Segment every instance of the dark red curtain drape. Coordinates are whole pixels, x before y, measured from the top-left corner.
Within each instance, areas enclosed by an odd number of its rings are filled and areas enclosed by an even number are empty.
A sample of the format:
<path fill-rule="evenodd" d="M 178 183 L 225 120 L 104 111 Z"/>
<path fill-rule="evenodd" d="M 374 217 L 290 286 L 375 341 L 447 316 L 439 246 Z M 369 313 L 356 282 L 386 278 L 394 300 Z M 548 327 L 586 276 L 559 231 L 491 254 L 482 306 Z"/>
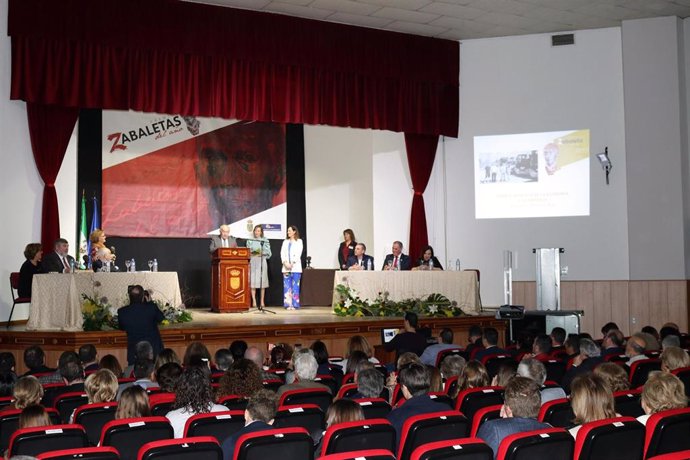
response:
<path fill-rule="evenodd" d="M 44 183 L 42 211 L 41 242 L 45 252 L 52 250 L 54 240 L 60 237 L 59 214 L 55 184 L 56 179 L 78 116 L 78 109 L 27 103 L 27 113 L 30 137 L 33 153 L 37 169 Z"/>
<path fill-rule="evenodd" d="M 9 0 L 8 32 L 12 39 L 12 73 L 11 98 L 49 105 L 85 108 L 116 109 L 292 123 L 321 124 L 453 136 L 458 134 L 459 68 L 459 42 L 285 16 L 174 0 L 119 0 L 115 3 L 89 0 Z"/>
<path fill-rule="evenodd" d="M 428 235 L 424 199 L 423 194 L 427 187 L 435 159 L 438 142 L 438 136 L 406 133 L 405 138 L 407 156 L 414 193 L 411 210 L 410 229 L 409 254 L 414 262 L 418 258 L 423 247 L 428 245 Z"/>

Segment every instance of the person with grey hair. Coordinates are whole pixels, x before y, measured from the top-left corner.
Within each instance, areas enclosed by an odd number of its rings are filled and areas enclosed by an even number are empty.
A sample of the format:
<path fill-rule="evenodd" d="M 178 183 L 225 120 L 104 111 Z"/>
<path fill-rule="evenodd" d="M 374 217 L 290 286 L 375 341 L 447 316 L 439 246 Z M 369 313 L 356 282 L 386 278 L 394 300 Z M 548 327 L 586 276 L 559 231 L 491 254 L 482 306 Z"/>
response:
<path fill-rule="evenodd" d="M 318 364 L 312 353 L 304 352 L 300 351 L 293 355 L 295 380 L 295 382 L 283 385 L 278 389 L 277 396 L 280 397 L 284 392 L 297 389 L 316 388 L 324 388 L 330 392 L 331 392 L 330 388 L 327 386 L 314 381 L 317 374 Z"/>
<path fill-rule="evenodd" d="M 567 397 L 563 389 L 559 387 L 544 387 L 544 383 L 546 379 L 547 374 L 545 366 L 542 362 L 534 358 L 525 358 L 518 364 L 517 374 L 535 381 L 540 386 L 541 404 L 553 400 Z"/>
<path fill-rule="evenodd" d="M 670 347 L 680 347 L 680 340 L 679 336 L 675 335 L 668 335 L 663 338 L 661 344 L 662 346 L 662 350 L 665 350 Z"/>
<path fill-rule="evenodd" d="M 356 375 L 357 392 L 349 397 L 349 399 L 374 398 L 380 397 L 384 386 L 384 381 L 383 374 L 379 371 L 372 367 L 372 368 L 362 370 Z"/>
<path fill-rule="evenodd" d="M 123 374 L 126 378 L 132 376 L 134 370 L 134 366 L 136 361 L 142 359 L 146 359 L 155 360 L 153 346 L 149 342 L 144 340 L 136 343 L 134 347 L 134 362 L 131 363 L 124 369 Z"/>
<path fill-rule="evenodd" d="M 247 359 L 255 363 L 258 367 L 260 371 L 262 380 L 274 380 L 279 378 L 276 374 L 268 372 L 264 368 L 264 363 L 265 357 L 263 352 L 259 348 L 255 347 L 248 347 L 244 354 L 245 359 Z"/>
<path fill-rule="evenodd" d="M 625 351 L 625 355 L 629 358 L 626 364 L 629 368 L 634 362 L 648 358 L 645 354 L 647 344 L 645 334 L 639 332 L 632 335 L 628 340 L 626 344 Z"/>
<path fill-rule="evenodd" d="M 442 378 L 447 379 L 456 376 L 460 376 L 464 370 L 466 365 L 466 360 L 462 356 L 456 355 L 451 355 L 446 357 L 445 357 L 441 363 L 440 369 Z"/>
<path fill-rule="evenodd" d="M 567 371 L 562 380 L 561 385 L 565 392 L 569 393 L 571 383 L 577 376 L 594 370 L 595 367 L 602 362 L 601 351 L 595 342 L 590 339 L 582 338 L 579 342 L 579 346 L 580 352 L 573 360 L 571 368 Z"/>

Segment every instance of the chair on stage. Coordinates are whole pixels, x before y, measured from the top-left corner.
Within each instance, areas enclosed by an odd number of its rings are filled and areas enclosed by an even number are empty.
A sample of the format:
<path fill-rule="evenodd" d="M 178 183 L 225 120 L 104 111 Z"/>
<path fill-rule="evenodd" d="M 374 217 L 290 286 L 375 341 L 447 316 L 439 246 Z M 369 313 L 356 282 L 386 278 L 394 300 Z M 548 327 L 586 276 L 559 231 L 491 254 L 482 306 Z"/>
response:
<path fill-rule="evenodd" d="M 300 427 L 305 429 L 313 439 L 315 444 L 319 441 L 326 427 L 325 416 L 324 412 L 315 404 L 304 404 L 296 406 L 281 406 L 278 410 L 274 418 L 273 427 L 277 428 Z"/>
<path fill-rule="evenodd" d="M 88 441 L 84 428 L 79 425 L 73 424 L 63 424 L 61 425 L 53 425 L 45 427 L 36 427 L 21 429 L 14 432 L 10 439 L 7 456 L 10 457 L 17 455 L 36 456 L 42 453 L 51 451 L 69 449 L 88 447 Z"/>
<path fill-rule="evenodd" d="M 494 460 L 494 454 L 491 448 L 481 440 L 476 438 L 457 438 L 449 440 L 430 443 L 423 445 L 414 450 L 410 460 Z"/>
<path fill-rule="evenodd" d="M 305 429 L 297 427 L 269 430 L 245 434 L 238 439 L 233 457 L 236 460 L 264 460 L 278 457 L 282 460 L 313 460 L 314 454 L 313 440 Z"/>
<path fill-rule="evenodd" d="M 425 444 L 433 442 L 449 440 L 465 437 L 469 434 L 470 427 L 467 418 L 458 412 L 449 410 L 442 412 L 423 414 L 411 417 L 404 422 L 401 433 L 401 438 L 398 442 L 398 446 L 397 455 L 399 459 L 409 459 L 413 451 L 418 447 Z"/>
<path fill-rule="evenodd" d="M 236 432 L 243 428 L 245 423 L 244 411 L 226 411 L 197 414 L 191 417 L 186 421 L 183 436 L 186 438 L 206 436 L 213 437 L 220 444 Z"/>
<path fill-rule="evenodd" d="M 20 272 L 11 272 L 9 280 L 10 281 L 11 295 L 13 302 L 8 320 L 6 324 L 6 328 L 9 329 L 11 322 L 11 320 L 15 306 L 18 304 L 31 303 L 31 297 L 21 297 L 17 294 L 16 296 L 14 292 L 19 290 L 19 284 Z"/>
<path fill-rule="evenodd" d="M 154 441 L 146 444 L 141 447 L 139 451 L 137 460 L 223 460 L 223 455 L 222 450 L 217 440 L 211 436 L 195 437 Z"/>
<path fill-rule="evenodd" d="M 167 418 L 152 416 L 153 417 L 130 418 L 111 421 L 104 426 L 102 432 L 100 442 L 100 446 L 111 446 L 117 449 L 122 460 L 136 460 L 140 447 L 149 442 L 173 438 L 173 429 Z"/>
<path fill-rule="evenodd" d="M 37 456 L 37 460 L 121 460 L 118 451 L 112 447 L 86 447 L 83 448 L 59 450 L 43 453 Z"/>
<path fill-rule="evenodd" d="M 501 441 L 496 457 L 497 460 L 541 459 L 558 460 L 571 460 L 574 448 L 574 439 L 568 432 L 561 428 L 549 428 L 545 429 L 512 434 L 506 437 Z"/>

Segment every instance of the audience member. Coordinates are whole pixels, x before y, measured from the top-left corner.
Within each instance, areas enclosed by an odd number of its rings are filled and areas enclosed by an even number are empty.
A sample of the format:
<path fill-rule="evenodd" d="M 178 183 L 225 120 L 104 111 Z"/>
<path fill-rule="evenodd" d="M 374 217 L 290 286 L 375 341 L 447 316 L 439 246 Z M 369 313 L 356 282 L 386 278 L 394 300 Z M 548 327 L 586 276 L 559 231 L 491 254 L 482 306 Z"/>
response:
<path fill-rule="evenodd" d="M 687 407 L 688 400 L 686 396 L 684 386 L 680 379 L 674 375 L 664 372 L 654 371 L 650 373 L 641 395 L 641 404 L 645 414 L 636 419 L 645 425 L 651 415 L 661 411 L 683 408 Z"/>
<path fill-rule="evenodd" d="M 602 357 L 606 356 L 615 355 L 622 355 L 626 352 L 624 346 L 625 340 L 623 334 L 620 330 L 616 329 L 612 329 L 607 332 L 604 338 L 601 345 L 602 353 Z"/>
<path fill-rule="evenodd" d="M 224 372 L 228 370 L 235 360 L 229 350 L 224 348 L 221 348 L 215 351 L 214 357 L 214 361 L 216 368 L 218 372 Z"/>
<path fill-rule="evenodd" d="M 465 367 L 463 373 L 459 376 L 455 394 L 450 396 L 454 398 L 457 397 L 458 393 L 467 389 L 489 386 L 490 382 L 490 378 L 486 367 L 478 361 L 473 360 L 468 362 Z"/>
<path fill-rule="evenodd" d="M 200 413 L 217 412 L 228 410 L 225 406 L 214 404 L 213 394 L 210 382 L 210 369 L 199 366 L 191 366 L 184 369 L 175 386 L 175 400 L 172 410 L 166 414 L 174 430 L 174 438 L 181 438 L 183 434 L 186 421 L 192 416 Z"/>
<path fill-rule="evenodd" d="M 115 401 L 118 391 L 118 381 L 115 375 L 108 369 L 100 369 L 88 376 L 84 383 L 84 388 L 88 398 L 88 403 L 100 403 Z"/>
<path fill-rule="evenodd" d="M 329 360 L 329 354 L 326 346 L 324 342 L 317 340 L 312 344 L 310 348 L 314 354 L 316 360 L 318 365 L 317 371 L 317 375 L 330 375 Z"/>
<path fill-rule="evenodd" d="M 602 338 L 605 338 L 610 331 L 613 330 L 620 330 L 618 326 L 615 322 L 609 322 L 602 326 L 601 330 Z"/>
<path fill-rule="evenodd" d="M 263 388 L 260 370 L 253 361 L 243 358 L 232 364 L 229 370 L 220 379 L 217 394 L 218 398 L 230 395 L 235 395 L 245 397 L 250 397 Z"/>
<path fill-rule="evenodd" d="M 13 387 L 17 383 L 18 378 L 15 372 L 15 358 L 13 354 L 9 352 L 0 352 L 0 397 L 12 396 Z"/>
<path fill-rule="evenodd" d="M 126 388 L 133 386 L 139 386 L 146 390 L 146 389 L 159 386 L 154 381 L 155 377 L 154 376 L 155 369 L 154 368 L 154 361 L 150 359 L 137 359 L 134 365 L 134 369 L 133 370 L 135 381 L 123 383 L 119 386 L 117 398 L 119 400 L 122 393 Z"/>
<path fill-rule="evenodd" d="M 85 344 L 80 347 L 78 351 L 78 355 L 83 368 L 85 373 L 90 373 L 99 369 L 100 368 L 98 360 L 98 356 L 96 347 L 92 344 Z"/>
<path fill-rule="evenodd" d="M 59 369 L 63 365 L 68 362 L 73 362 L 80 363 L 78 355 L 73 351 L 63 351 L 59 357 L 57 363 L 57 369 L 53 373 L 39 376 L 39 382 L 43 385 L 57 383 L 65 383 Z"/>
<path fill-rule="evenodd" d="M 441 329 L 439 336 L 439 343 L 427 347 L 422 354 L 420 358 L 423 364 L 434 366 L 436 365 L 436 359 L 439 352 L 450 349 L 459 348 L 453 342 L 454 335 L 452 330 L 448 328 Z"/>
<path fill-rule="evenodd" d="M 550 336 L 552 343 L 552 351 L 555 351 L 564 349 L 564 344 L 566 337 L 566 332 L 564 328 L 558 327 L 554 327 L 551 332 Z"/>
<path fill-rule="evenodd" d="M 535 337 L 532 348 L 532 357 L 542 362 L 545 362 L 551 359 L 552 344 L 552 340 L 550 336 L 545 334 L 540 334 Z"/>
<path fill-rule="evenodd" d="M 680 347 L 680 337 L 676 335 L 667 335 L 662 339 L 661 344 L 661 349 L 664 350 L 669 347 Z"/>
<path fill-rule="evenodd" d="M 208 349 L 203 343 L 198 341 L 194 341 L 189 344 L 186 348 L 182 363 L 183 367 L 188 367 L 194 358 L 198 358 L 210 365 L 211 361 L 211 357 L 210 353 Z"/>
<path fill-rule="evenodd" d="M 428 245 L 423 248 L 419 258 L 416 263 L 412 270 L 443 270 L 443 267 L 441 263 L 434 254 L 434 250 L 432 246 Z"/>
<path fill-rule="evenodd" d="M 382 270 L 411 270 L 412 264 L 410 257 L 402 252 L 403 248 L 403 243 L 399 241 L 394 241 L 392 245 L 392 253 L 387 255 L 386 256 L 383 263 Z"/>
<path fill-rule="evenodd" d="M 370 363 L 365 353 L 361 351 L 355 350 L 350 355 L 347 361 L 347 365 L 344 370 L 346 374 L 354 374 L 361 363 L 366 362 Z"/>
<path fill-rule="evenodd" d="M 368 360 L 375 364 L 380 362 L 373 355 L 373 348 L 365 337 L 360 335 L 356 335 L 349 338 L 346 347 L 346 351 L 345 358 L 339 363 L 342 367 L 344 372 L 347 373 L 346 369 L 348 368 L 348 360 L 353 352 L 358 351 L 363 352 L 366 356 Z"/>
<path fill-rule="evenodd" d="M 461 356 L 455 355 L 451 355 L 446 357 L 441 363 L 440 369 L 442 378 L 447 379 L 451 377 L 458 376 L 464 371 L 466 364 L 466 360 Z"/>
<path fill-rule="evenodd" d="M 661 371 L 670 372 L 679 368 L 690 367 L 690 357 L 686 351 L 678 347 L 666 347 L 660 355 L 661 363 Z"/>
<path fill-rule="evenodd" d="M 285 370 L 288 368 L 291 355 L 286 348 L 281 345 L 277 345 L 270 351 L 270 364 L 269 371 L 278 371 Z"/>
<path fill-rule="evenodd" d="M 568 334 L 568 335 L 564 343 L 564 349 L 566 353 L 568 358 L 574 358 L 580 354 L 580 338 L 578 334 Z"/>
<path fill-rule="evenodd" d="M 235 453 L 237 442 L 241 436 L 250 433 L 269 430 L 273 428 L 272 426 L 277 410 L 278 406 L 276 397 L 274 393 L 268 390 L 259 390 L 249 400 L 244 414 L 245 422 L 245 426 L 233 434 L 222 443 L 223 459 L 231 459 L 236 458 Z"/>
<path fill-rule="evenodd" d="M 671 323 L 665 323 L 659 331 L 660 340 L 664 340 L 668 336 L 673 336 L 680 337 L 681 334 L 676 324 Z"/>
<path fill-rule="evenodd" d="M 602 379 L 612 393 L 629 390 L 629 382 L 627 373 L 623 367 L 617 364 L 609 362 L 605 362 L 598 365 L 594 370 L 594 374 L 602 378 Z"/>
<path fill-rule="evenodd" d="M 274 380 L 279 378 L 277 374 L 269 372 L 264 369 L 264 363 L 265 359 L 263 351 L 256 347 L 250 347 L 245 351 L 244 358 L 248 359 L 256 364 L 260 371 L 261 379 L 262 381 L 267 380 Z"/>
<path fill-rule="evenodd" d="M 163 348 L 163 344 L 158 327 L 159 324 L 165 319 L 163 314 L 156 304 L 144 301 L 144 291 L 143 287 L 138 285 L 128 287 L 129 305 L 122 307 L 118 310 L 118 324 L 120 329 L 125 331 L 127 335 L 127 361 L 130 365 L 134 363 L 137 357 L 137 352 L 136 347 L 139 342 L 145 341 L 149 343 L 153 350 L 153 356 L 148 358 L 155 359 L 155 357 Z"/>
<path fill-rule="evenodd" d="M 407 312 L 404 317 L 403 326 L 403 332 L 399 332 L 393 339 L 384 345 L 385 351 L 396 351 L 396 357 L 405 352 L 412 352 L 419 356 L 421 355 L 426 347 L 426 338 L 421 334 L 417 332 L 418 322 L 418 317 L 416 313 L 411 312 Z"/>
<path fill-rule="evenodd" d="M 295 353 L 293 357 L 294 365 L 294 372 L 298 380 L 293 383 L 283 385 L 278 389 L 277 396 L 280 397 L 284 392 L 297 389 L 314 388 L 324 388 L 331 392 L 329 387 L 314 381 L 317 374 L 318 365 L 314 356 L 310 353 Z"/>
<path fill-rule="evenodd" d="M 625 351 L 625 355 L 629 358 L 626 364 L 629 368 L 634 362 L 648 358 L 645 354 L 646 346 L 646 339 L 642 333 L 634 333 L 627 341 Z"/>
<path fill-rule="evenodd" d="M 335 401 L 328 409 L 326 413 L 326 427 L 327 429 L 338 424 L 364 420 L 365 418 L 361 406 L 357 403 L 349 399 L 341 399 Z M 321 439 L 319 439 L 316 446 L 314 458 L 320 457 L 323 455 L 322 450 Z"/>
<path fill-rule="evenodd" d="M 508 436 L 513 434 L 542 429 L 550 428 L 550 425 L 540 422 L 536 420 L 540 410 L 541 402 L 539 386 L 533 379 L 517 376 L 510 380 L 504 389 L 504 403 L 501 409 L 501 418 L 487 421 L 482 424 L 477 433 L 477 437 L 483 440 L 494 450 L 494 458 L 496 458 L 501 441 Z"/>
<path fill-rule="evenodd" d="M 33 375 L 40 374 L 53 373 L 57 370 L 50 368 L 45 365 L 45 354 L 43 350 L 40 346 L 31 346 L 24 350 L 23 357 L 24 363 L 28 370 L 24 375 Z"/>
<path fill-rule="evenodd" d="M 102 369 L 107 369 L 111 371 L 119 380 L 123 375 L 123 371 L 118 359 L 113 354 L 107 354 L 100 359 L 99 366 Z"/>
<path fill-rule="evenodd" d="M 17 293 L 19 297 L 31 297 L 31 292 L 33 276 L 43 272 L 41 261 L 43 256 L 42 245 L 39 243 L 30 243 L 25 247 L 24 254 L 25 260 L 20 269 L 19 274 L 19 279 Z"/>
<path fill-rule="evenodd" d="M 118 405 L 115 416 L 118 421 L 120 419 L 146 417 L 151 416 L 150 404 L 147 392 L 141 386 L 130 386 L 123 391 L 118 402 Z"/>
<path fill-rule="evenodd" d="M 549 401 L 566 397 L 564 390 L 560 387 L 544 387 L 544 383 L 546 380 L 547 372 L 544 364 L 535 358 L 527 358 L 522 360 L 518 366 L 517 374 L 522 377 L 528 378 L 536 382 L 539 386 L 540 390 L 541 404 L 543 404 Z"/>
<path fill-rule="evenodd" d="M 152 346 L 149 342 L 145 341 L 141 341 L 135 345 L 135 349 L 134 362 L 131 363 L 124 369 L 123 374 L 124 377 L 133 377 L 134 365 L 135 362 L 140 359 L 149 359 L 155 361 L 156 357 L 154 350 Z"/>
<path fill-rule="evenodd" d="M 482 338 L 482 342 L 484 349 L 480 350 L 475 354 L 474 359 L 480 361 L 486 356 L 497 354 L 510 354 L 509 352 L 499 347 L 498 346 L 499 335 L 497 329 L 489 327 L 484 329 Z"/>
<path fill-rule="evenodd" d="M 518 333 L 515 343 L 517 348 L 516 355 L 519 359 L 524 356 L 532 354 L 534 345 L 535 335 L 532 331 L 528 330 L 523 330 Z"/>
<path fill-rule="evenodd" d="M 243 358 L 245 353 L 248 348 L 247 342 L 243 340 L 235 340 L 230 344 L 229 349 L 233 357 L 233 360 L 236 361 Z M 283 359 L 288 360 L 291 358 L 288 356 Z"/>
<path fill-rule="evenodd" d="M 36 377 L 30 375 L 19 378 L 14 386 L 12 395 L 14 400 L 5 410 L 23 409 L 31 405 L 39 405 L 44 394 L 44 389 Z"/>
<path fill-rule="evenodd" d="M 80 392 L 84 391 L 84 378 L 83 369 L 77 357 L 77 361 L 69 361 L 64 363 L 60 366 L 59 371 L 65 385 L 66 386 L 53 388 L 45 392 L 43 399 L 43 404 L 47 407 L 53 407 L 55 400 L 62 394 L 70 392 Z"/>
<path fill-rule="evenodd" d="M 155 371 L 155 379 L 162 392 L 170 393 L 174 392 L 174 388 L 177 381 L 182 373 L 183 369 L 180 364 L 173 362 L 165 363 Z"/>
<path fill-rule="evenodd" d="M 350 397 L 350 399 L 373 398 L 377 398 L 380 397 L 384 386 L 384 378 L 382 373 L 372 367 L 371 369 L 365 369 L 357 373 L 356 381 L 357 387 L 357 392 Z"/>
<path fill-rule="evenodd" d="M 562 380 L 561 385 L 567 394 L 570 390 L 570 386 L 576 376 L 592 371 L 596 366 L 602 362 L 600 355 L 601 351 L 599 347 L 590 339 L 580 339 L 579 344 L 580 353 L 573 359 L 571 367 L 567 371 Z"/>
<path fill-rule="evenodd" d="M 641 329 L 642 333 L 651 335 L 656 343 L 658 345 L 658 344 L 660 340 L 660 335 L 658 331 L 653 326 L 649 325 L 645 326 Z M 658 346 L 655 348 L 647 348 L 650 349 L 658 349 Z M 647 345 L 651 345 L 649 342 Z"/>
<path fill-rule="evenodd" d="M 35 404 L 36 405 L 30 405 L 24 408 L 19 416 L 18 425 L 19 429 L 48 426 L 52 425 L 49 415 L 43 406 Z"/>
<path fill-rule="evenodd" d="M 575 416 L 574 423 L 577 424 L 568 431 L 575 439 L 582 424 L 609 418 L 617 417 L 614 407 L 614 401 L 612 393 L 602 378 L 589 372 L 578 376 L 572 381 L 571 404 Z"/>
<path fill-rule="evenodd" d="M 416 364 L 422 364 L 420 358 L 414 353 L 410 352 L 406 352 L 399 356 L 396 362 L 396 369 L 400 370 L 401 369 L 406 366 L 413 363 Z M 398 383 L 397 376 L 397 372 L 390 372 L 386 382 L 386 386 L 392 389 Z"/>
<path fill-rule="evenodd" d="M 428 371 L 430 376 L 430 382 L 429 393 L 439 393 L 443 391 L 443 380 L 440 371 L 437 367 L 433 366 L 427 366 Z"/>
<path fill-rule="evenodd" d="M 387 417 L 389 421 L 395 429 L 398 441 L 400 440 L 403 426 L 406 420 L 413 416 L 428 413 L 444 411 L 448 409 L 447 405 L 432 400 L 428 394 L 430 386 L 430 376 L 428 370 L 424 365 L 414 363 L 406 366 L 401 369 L 398 376 L 398 380 L 401 386 L 401 390 L 406 401 L 392 410 Z"/>
<path fill-rule="evenodd" d="M 518 364 L 516 361 L 511 360 L 509 361 L 504 361 L 500 363 L 496 374 L 493 378 L 491 382 L 491 386 L 505 386 L 509 380 L 513 378 L 517 374 Z"/>

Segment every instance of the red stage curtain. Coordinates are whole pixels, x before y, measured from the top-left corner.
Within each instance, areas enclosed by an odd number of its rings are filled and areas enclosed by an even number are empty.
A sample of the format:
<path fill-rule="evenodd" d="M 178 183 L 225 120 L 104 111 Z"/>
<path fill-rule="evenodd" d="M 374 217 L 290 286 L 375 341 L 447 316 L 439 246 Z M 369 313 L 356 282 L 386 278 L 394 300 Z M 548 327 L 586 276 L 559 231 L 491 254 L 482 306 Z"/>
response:
<path fill-rule="evenodd" d="M 405 139 L 408 162 L 414 193 L 411 212 L 410 229 L 409 254 L 414 264 L 421 252 L 422 248 L 428 245 L 428 237 L 424 199 L 423 194 L 427 186 L 432 171 L 438 144 L 438 136 L 405 133 Z"/>
<path fill-rule="evenodd" d="M 458 132 L 459 92 L 459 42 L 264 13 L 171 0 L 119 0 L 115 3 L 89 0 L 9 0 L 8 32 L 12 39 L 12 74 L 11 97 L 29 102 L 84 108 L 116 109 L 292 123 L 321 124 L 453 136 Z"/>
<path fill-rule="evenodd" d="M 27 103 L 27 112 L 31 144 L 37 169 L 44 182 L 42 213 L 41 241 L 44 251 L 48 252 L 52 250 L 54 240 L 60 237 L 59 215 L 56 191 L 54 184 L 65 154 L 68 143 L 78 117 L 78 109 Z"/>

